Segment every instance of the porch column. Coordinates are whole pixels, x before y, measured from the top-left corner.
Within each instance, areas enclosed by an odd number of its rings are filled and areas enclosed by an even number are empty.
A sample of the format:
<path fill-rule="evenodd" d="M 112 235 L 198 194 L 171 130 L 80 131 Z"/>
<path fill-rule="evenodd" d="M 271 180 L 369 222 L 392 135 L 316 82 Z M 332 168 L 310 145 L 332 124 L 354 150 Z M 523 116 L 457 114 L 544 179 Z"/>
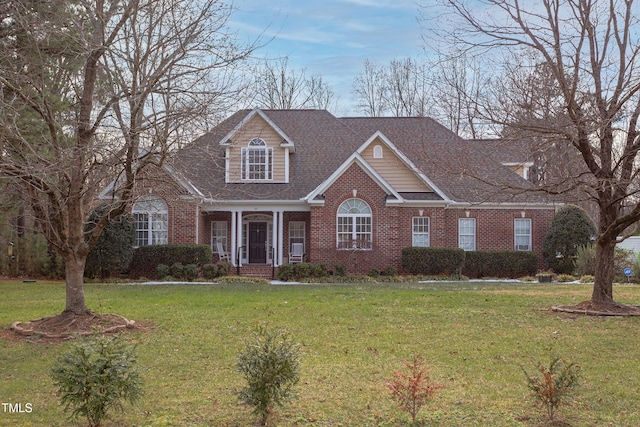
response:
<path fill-rule="evenodd" d="M 231 210 L 231 243 L 229 249 L 231 257 L 231 262 L 233 266 L 237 266 L 236 262 L 237 244 L 236 246 L 237 238 L 236 212 L 237 211 Z"/>
<path fill-rule="evenodd" d="M 282 211 L 279 212 L 278 223 L 278 245 L 277 245 L 279 249 L 278 252 L 278 265 L 282 265 L 283 263 L 283 249 L 284 239 L 283 235 L 284 231 L 284 226 L 283 228 L 284 220 L 283 222 L 284 212 Z"/>
<path fill-rule="evenodd" d="M 272 238 L 273 254 L 272 252 L 273 263 L 277 266 L 281 265 L 278 260 L 278 256 L 281 252 L 281 248 L 279 247 L 277 238 L 277 234 L 279 227 L 277 220 L 278 216 L 278 211 L 274 210 L 272 213 Z"/>
<path fill-rule="evenodd" d="M 237 230 L 238 247 L 242 246 L 243 238 L 243 212 L 242 210 L 238 210 Z M 244 248 L 244 249 L 240 251 L 240 259 L 237 260 L 237 264 L 235 265 L 242 266 L 242 254 L 246 248 Z M 236 252 L 238 252 L 237 250 L 236 248 Z"/>

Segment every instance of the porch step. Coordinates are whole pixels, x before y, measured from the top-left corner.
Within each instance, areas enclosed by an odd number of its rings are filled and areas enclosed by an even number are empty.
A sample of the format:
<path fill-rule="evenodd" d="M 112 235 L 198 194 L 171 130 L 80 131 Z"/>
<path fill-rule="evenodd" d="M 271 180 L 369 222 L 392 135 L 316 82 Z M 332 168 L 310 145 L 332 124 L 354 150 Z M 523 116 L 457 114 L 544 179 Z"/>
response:
<path fill-rule="evenodd" d="M 254 277 L 271 278 L 272 276 L 272 266 L 263 264 L 255 265 L 243 265 L 240 269 L 240 276 Z M 236 273 L 237 270 L 234 266 L 232 269 L 232 273 Z M 277 268 L 275 268 L 274 273 L 277 274 Z"/>

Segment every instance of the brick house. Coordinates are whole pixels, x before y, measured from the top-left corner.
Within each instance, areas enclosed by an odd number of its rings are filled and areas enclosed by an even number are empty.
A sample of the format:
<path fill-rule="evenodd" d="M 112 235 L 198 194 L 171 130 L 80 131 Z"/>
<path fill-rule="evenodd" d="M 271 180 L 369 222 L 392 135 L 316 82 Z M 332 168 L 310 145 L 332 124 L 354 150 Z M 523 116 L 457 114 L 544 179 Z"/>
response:
<path fill-rule="evenodd" d="M 148 173 L 136 188 L 138 196 L 133 206 L 138 228 L 138 245 L 169 243 L 209 243 L 216 254 L 219 242 L 232 263 L 246 273 L 287 263 L 295 243 L 302 246 L 305 260 L 312 262 L 342 263 L 352 272 L 361 272 L 393 266 L 401 270 L 401 249 L 409 246 L 461 247 L 467 250 L 514 250 L 533 251 L 542 259 L 542 241 L 557 207 L 540 193 L 520 191 L 534 186 L 525 179 L 529 164 L 521 159 L 504 160 L 505 149 L 495 150 L 496 145 L 462 139 L 430 118 L 338 118 L 323 110 L 240 110 L 212 130 L 177 152 L 159 169 Z"/>

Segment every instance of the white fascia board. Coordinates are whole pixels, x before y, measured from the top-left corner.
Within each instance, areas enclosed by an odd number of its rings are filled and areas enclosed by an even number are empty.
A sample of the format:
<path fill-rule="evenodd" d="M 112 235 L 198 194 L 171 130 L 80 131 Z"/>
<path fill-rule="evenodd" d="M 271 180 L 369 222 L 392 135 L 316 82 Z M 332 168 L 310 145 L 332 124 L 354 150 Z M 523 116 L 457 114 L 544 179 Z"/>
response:
<path fill-rule="evenodd" d="M 224 146 L 234 145 L 230 142 L 237 132 L 241 129 L 256 115 L 258 115 L 268 123 L 280 137 L 282 137 L 284 143 L 279 144 L 283 147 L 289 147 L 294 148 L 295 152 L 295 146 L 293 142 L 284 131 L 277 126 L 261 109 L 255 108 L 239 123 L 218 143 Z"/>
<path fill-rule="evenodd" d="M 441 190 L 418 168 L 415 165 L 399 148 L 394 144 L 380 131 L 376 131 L 356 152 L 361 153 L 375 140 L 380 138 L 405 164 L 411 170 L 427 185 L 434 190 L 434 192 L 447 202 L 452 200 Z"/>
<path fill-rule="evenodd" d="M 371 167 L 361 155 L 360 153 L 356 151 L 338 168 L 333 172 L 331 176 L 305 197 L 302 199 L 312 204 L 316 204 L 319 202 L 314 200 L 317 196 L 322 194 L 341 176 L 345 173 L 348 168 L 354 164 L 358 165 L 384 190 L 400 201 L 404 200 L 398 192 Z"/>
<path fill-rule="evenodd" d="M 204 200 L 203 207 L 200 209 L 204 212 L 239 210 L 243 210 L 244 212 L 257 211 L 271 211 L 269 210 L 309 212 L 310 208 L 307 203 L 299 200 L 218 200 L 208 198 Z"/>
<path fill-rule="evenodd" d="M 498 209 L 511 210 L 515 209 L 524 210 L 538 210 L 557 209 L 565 204 L 562 202 L 554 202 L 544 203 L 540 202 L 530 203 L 526 202 L 522 203 L 512 202 L 495 203 L 487 202 L 476 203 L 462 202 L 453 202 L 446 205 L 450 209 L 471 209 L 475 210 L 482 209 Z"/>

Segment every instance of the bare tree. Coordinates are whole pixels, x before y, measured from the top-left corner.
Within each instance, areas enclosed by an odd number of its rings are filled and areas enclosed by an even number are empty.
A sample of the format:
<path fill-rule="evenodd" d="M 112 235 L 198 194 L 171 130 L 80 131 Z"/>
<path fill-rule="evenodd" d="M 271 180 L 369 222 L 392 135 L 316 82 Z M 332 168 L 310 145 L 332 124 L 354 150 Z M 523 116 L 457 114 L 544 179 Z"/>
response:
<path fill-rule="evenodd" d="M 305 108 L 320 109 L 327 109 L 335 106 L 336 96 L 331 86 L 318 75 L 308 77 L 305 69 L 293 69 L 289 67 L 288 57 L 284 57 L 277 60 L 265 60 L 254 72 L 256 77 L 254 94 L 256 107 L 270 109 L 301 109 Z"/>
<path fill-rule="evenodd" d="M 357 105 L 361 112 L 368 116 L 376 117 L 387 115 L 398 117 L 421 117 L 426 115 L 430 100 L 427 82 L 426 67 L 415 60 L 410 58 L 391 60 L 388 66 L 378 66 L 366 60 L 364 64 L 364 71 L 355 77 L 352 92 L 356 98 Z"/>
<path fill-rule="evenodd" d="M 364 71 L 356 76 L 354 80 L 352 92 L 356 99 L 358 109 L 366 116 L 375 117 L 383 116 L 386 109 L 384 89 L 385 73 L 384 68 L 373 63 L 365 59 L 364 66 Z"/>
<path fill-rule="evenodd" d="M 612 284 L 614 277 L 614 250 L 618 237 L 630 226 L 640 219 L 640 203 L 637 196 L 639 167 L 638 156 L 640 145 L 638 122 L 640 114 L 640 44 L 638 38 L 640 13 L 634 1 L 542 0 L 534 4 L 511 0 L 491 0 L 468 2 L 453 0 L 443 0 L 444 13 L 438 16 L 438 22 L 451 26 L 438 28 L 442 43 L 449 40 L 492 57 L 498 67 L 501 57 L 511 61 L 514 55 L 529 55 L 548 68 L 551 81 L 558 89 L 561 111 L 551 120 L 512 121 L 508 106 L 496 104 L 483 106 L 495 122 L 523 129 L 555 143 L 570 146 L 578 152 L 583 166 L 564 179 L 564 187 L 555 185 L 545 189 L 551 192 L 562 192 L 581 187 L 598 205 L 598 233 L 596 241 L 596 271 L 591 303 L 603 307 L 615 307 Z"/>
<path fill-rule="evenodd" d="M 44 2 L 25 0 L 6 0 L 0 8 L 0 168 L 0 174 L 20 184 L 27 195 L 38 225 L 47 239 L 64 260 L 66 283 L 66 313 L 87 314 L 83 289 L 83 274 L 87 254 L 109 221 L 126 210 L 131 202 L 137 176 L 150 164 L 161 164 L 167 153 L 181 136 L 180 129 L 195 129 L 199 119 L 211 112 L 209 106 L 217 104 L 230 88 L 216 83 L 229 83 L 223 72 L 247 57 L 253 48 L 237 46 L 225 26 L 233 10 L 219 0 L 133 0 L 91 1 L 59 0 Z M 90 209 L 105 179 L 118 179 L 109 208 L 86 232 L 84 226 Z"/>

